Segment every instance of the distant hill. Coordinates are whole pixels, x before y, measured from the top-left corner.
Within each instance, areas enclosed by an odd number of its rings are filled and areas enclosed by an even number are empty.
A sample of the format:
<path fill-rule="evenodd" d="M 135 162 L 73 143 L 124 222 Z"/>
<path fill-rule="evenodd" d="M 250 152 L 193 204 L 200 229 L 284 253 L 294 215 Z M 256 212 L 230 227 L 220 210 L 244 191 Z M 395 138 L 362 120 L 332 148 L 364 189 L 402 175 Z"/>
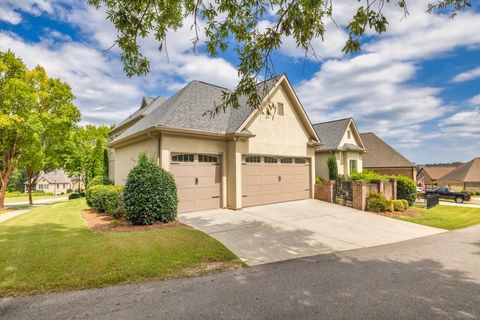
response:
<path fill-rule="evenodd" d="M 433 167 L 457 167 L 463 164 L 462 162 L 452 162 L 448 163 L 439 163 L 425 164 L 421 164 L 417 165 L 417 168 L 424 167 L 422 166 Z"/>

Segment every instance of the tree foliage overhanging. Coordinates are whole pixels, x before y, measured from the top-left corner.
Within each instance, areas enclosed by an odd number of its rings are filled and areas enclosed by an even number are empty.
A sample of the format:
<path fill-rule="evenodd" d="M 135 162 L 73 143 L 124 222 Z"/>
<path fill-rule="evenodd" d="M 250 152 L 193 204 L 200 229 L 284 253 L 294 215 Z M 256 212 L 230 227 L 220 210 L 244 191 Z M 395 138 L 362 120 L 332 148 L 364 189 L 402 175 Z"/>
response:
<path fill-rule="evenodd" d="M 206 39 L 206 48 L 209 55 L 214 57 L 230 48 L 237 56 L 239 61 L 237 68 L 240 79 L 234 93 L 225 93 L 222 104 L 216 107 L 217 112 L 228 107 L 239 108 L 239 96 L 246 96 L 249 106 L 258 107 L 261 101 L 261 96 L 257 91 L 257 80 L 275 75 L 272 59 L 272 54 L 279 49 L 285 37 L 292 37 L 298 47 L 304 51 L 306 55 L 316 55 L 311 44 L 314 39 L 323 38 L 326 32 L 325 23 L 333 19 L 333 0 L 218 0 L 214 1 L 206 0 L 88 0 L 89 3 L 97 8 L 104 7 L 107 12 L 107 19 L 111 21 L 119 33 L 115 43 L 122 51 L 122 59 L 127 76 L 142 75 L 148 73 L 150 69 L 149 59 L 141 53 L 140 40 L 152 34 L 159 43 L 159 51 L 166 51 L 167 43 L 167 32 L 181 28 L 186 23 L 190 23 L 196 35 L 192 40 L 194 49 L 200 41 L 200 34 L 204 34 Z M 343 49 L 345 53 L 357 52 L 361 47 L 361 38 L 369 32 L 382 33 L 387 30 L 388 21 L 383 12 L 384 6 L 395 6 L 406 15 L 408 14 L 407 0 L 358 0 L 351 3 L 357 10 L 346 27 L 349 37 Z M 471 0 L 433 0 L 428 6 L 428 12 L 447 12 L 453 17 L 460 11 L 471 6 Z"/>

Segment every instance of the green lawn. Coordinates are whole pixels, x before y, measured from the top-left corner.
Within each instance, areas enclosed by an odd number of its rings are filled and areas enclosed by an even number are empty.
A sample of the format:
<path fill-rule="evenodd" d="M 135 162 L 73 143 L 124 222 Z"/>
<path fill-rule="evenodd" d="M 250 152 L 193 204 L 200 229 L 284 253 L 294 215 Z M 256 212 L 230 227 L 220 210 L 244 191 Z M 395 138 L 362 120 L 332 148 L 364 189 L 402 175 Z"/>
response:
<path fill-rule="evenodd" d="M 455 206 L 444 206 L 440 205 L 431 209 L 427 209 L 419 207 L 416 207 L 412 210 L 416 210 L 420 213 L 417 217 L 401 216 L 395 217 L 398 219 L 411 222 L 425 225 L 450 230 L 459 229 L 480 223 L 480 208 L 475 208 Z"/>
<path fill-rule="evenodd" d="M 5 203 L 13 203 L 24 202 L 28 202 L 28 196 L 17 196 L 13 197 L 6 197 L 5 199 Z M 63 196 L 33 196 L 33 202 L 35 203 L 36 200 L 55 199 L 56 198 L 66 198 L 69 196 L 65 195 Z"/>
<path fill-rule="evenodd" d="M 479 202 L 469 201 L 464 201 L 463 204 L 475 204 L 480 205 L 480 203 Z M 452 203 L 456 203 L 454 199 L 440 199 L 440 201 L 450 202 Z"/>
<path fill-rule="evenodd" d="M 122 232 L 92 232 L 85 224 L 79 213 L 87 207 L 83 198 L 67 202 L 40 207 L 0 224 L 0 296 L 7 296 L 98 287 L 115 284 L 137 282 L 149 279 L 168 279 L 239 267 L 243 265 L 234 254 L 217 241 L 203 233 L 188 227 L 174 227 L 148 231 Z"/>

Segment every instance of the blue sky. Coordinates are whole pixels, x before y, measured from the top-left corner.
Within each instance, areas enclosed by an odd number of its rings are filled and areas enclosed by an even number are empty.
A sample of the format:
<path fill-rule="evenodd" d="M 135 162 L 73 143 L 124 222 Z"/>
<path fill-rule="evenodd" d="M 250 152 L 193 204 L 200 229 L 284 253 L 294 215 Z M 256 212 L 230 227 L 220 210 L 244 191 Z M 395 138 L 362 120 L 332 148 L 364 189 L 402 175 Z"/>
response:
<path fill-rule="evenodd" d="M 390 23 L 388 31 L 380 36 L 370 35 L 361 52 L 353 55 L 343 55 L 341 49 L 347 36 L 343 27 L 353 14 L 349 1 L 333 1 L 335 23 L 327 20 L 325 41 L 316 40 L 313 44 L 316 53 L 321 59 L 312 58 L 304 59 L 304 54 L 288 37 L 274 59 L 276 73 L 287 74 L 312 121 L 317 122 L 350 116 L 354 117 L 361 131 L 374 131 L 415 163 L 467 161 L 480 155 L 480 31 L 480 3 L 476 1 L 473 8 L 452 20 L 445 16 L 424 13 L 428 1 L 408 1 L 410 14 L 406 19 L 402 19 L 403 12 L 391 4 L 384 9 Z M 43 65 L 51 76 L 58 77 L 68 82 L 76 95 L 76 103 L 82 112 L 82 123 L 114 124 L 138 108 L 142 96 L 169 96 L 192 80 L 196 79 L 228 87 L 233 87 L 237 80 L 234 57 L 229 53 L 217 58 L 210 58 L 201 50 L 192 52 L 190 21 L 186 21 L 184 27 L 167 35 L 169 58 L 157 50 L 158 44 L 151 38 L 142 40 L 142 50 L 151 61 L 152 71 L 146 77 L 130 78 L 125 76 L 117 47 L 107 51 L 117 36 L 115 30 L 105 18 L 105 13 L 88 6 L 83 1 L 41 0 L 5 0 L 0 3 L 0 50 L 12 49 L 28 66 Z M 268 27 L 269 21 L 265 19 L 259 28 Z"/>

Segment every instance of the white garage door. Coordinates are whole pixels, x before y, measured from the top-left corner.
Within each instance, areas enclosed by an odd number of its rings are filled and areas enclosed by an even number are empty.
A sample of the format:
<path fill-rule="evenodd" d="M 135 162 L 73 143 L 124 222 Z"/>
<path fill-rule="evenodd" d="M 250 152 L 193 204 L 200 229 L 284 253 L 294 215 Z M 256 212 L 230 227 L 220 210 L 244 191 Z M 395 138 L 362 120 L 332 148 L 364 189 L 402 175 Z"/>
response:
<path fill-rule="evenodd" d="M 219 155 L 179 154 L 173 154 L 171 158 L 170 169 L 175 178 L 179 202 L 179 212 L 184 212 L 219 208 L 221 205 L 221 175 Z"/>
<path fill-rule="evenodd" d="M 263 204 L 296 200 L 309 198 L 310 194 L 310 159 L 284 157 L 286 158 L 259 156 L 248 156 L 244 156 L 242 166 L 242 206 L 246 207 Z"/>

